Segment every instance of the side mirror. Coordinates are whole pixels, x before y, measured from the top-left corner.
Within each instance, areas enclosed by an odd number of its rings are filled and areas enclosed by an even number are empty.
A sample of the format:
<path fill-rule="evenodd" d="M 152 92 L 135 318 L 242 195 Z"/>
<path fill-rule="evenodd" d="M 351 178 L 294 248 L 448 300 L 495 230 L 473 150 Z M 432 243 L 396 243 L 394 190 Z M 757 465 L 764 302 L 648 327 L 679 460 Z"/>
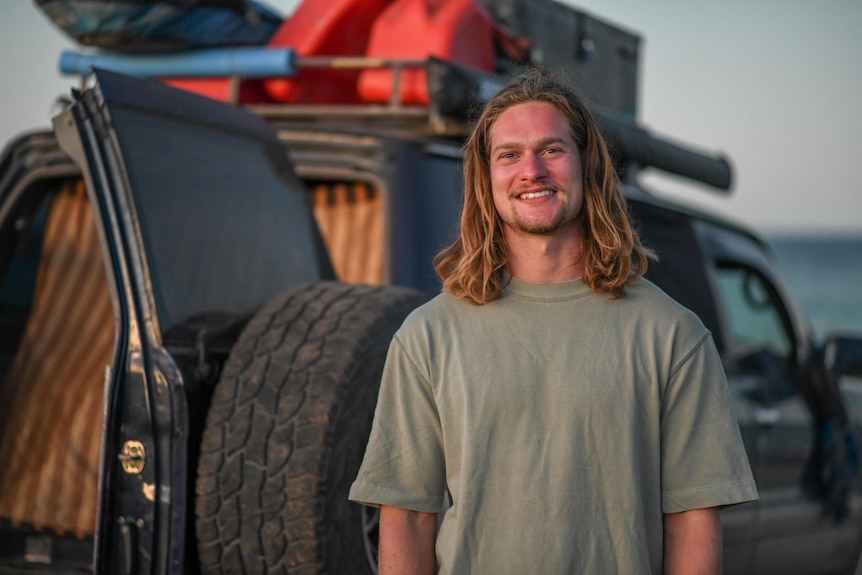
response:
<path fill-rule="evenodd" d="M 846 376 L 862 377 L 862 337 L 838 335 L 831 335 L 825 342 L 822 349 L 825 366 L 835 377 Z"/>

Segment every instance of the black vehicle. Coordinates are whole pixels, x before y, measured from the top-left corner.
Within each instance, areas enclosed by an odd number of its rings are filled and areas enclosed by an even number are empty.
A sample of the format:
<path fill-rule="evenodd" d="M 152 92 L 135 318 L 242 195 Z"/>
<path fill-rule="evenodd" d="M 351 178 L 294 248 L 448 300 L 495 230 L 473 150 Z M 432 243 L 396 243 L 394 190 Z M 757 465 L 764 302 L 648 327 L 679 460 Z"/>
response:
<path fill-rule="evenodd" d="M 430 260 L 456 231 L 460 199 L 462 125 L 436 106 L 318 107 L 224 104 L 150 80 L 99 70 L 93 83 L 54 122 L 54 131 L 23 135 L 5 147 L 0 162 L 0 440 L 0 573 L 374 573 L 376 517 L 345 499 L 365 446 L 388 339 L 408 312 L 439 289 Z M 725 364 L 744 441 L 760 491 L 761 501 L 722 510 L 726 573 L 854 573 L 862 569 L 862 492 L 856 441 L 862 430 L 862 339 L 837 336 L 816 343 L 765 242 L 744 227 L 660 199 L 637 185 L 638 168 L 647 164 L 726 188 L 731 178 L 728 162 L 669 144 L 638 127 L 621 102 L 618 111 L 597 111 L 616 154 L 633 218 L 660 260 L 647 276 L 699 315 L 713 333 Z M 432 59 L 426 63 L 429 83 L 460 88 L 475 80 L 475 75 Z M 618 32 L 590 19 L 591 30 Z"/>

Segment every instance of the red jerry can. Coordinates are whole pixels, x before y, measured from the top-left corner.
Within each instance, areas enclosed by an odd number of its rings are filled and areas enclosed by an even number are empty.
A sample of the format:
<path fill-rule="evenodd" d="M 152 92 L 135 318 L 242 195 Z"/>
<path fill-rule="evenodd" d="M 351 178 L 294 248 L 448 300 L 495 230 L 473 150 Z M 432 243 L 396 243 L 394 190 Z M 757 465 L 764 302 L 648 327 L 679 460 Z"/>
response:
<path fill-rule="evenodd" d="M 383 11 L 373 25 L 366 53 L 369 57 L 401 59 L 424 59 L 433 56 L 464 66 L 490 71 L 494 71 L 494 23 L 486 10 L 474 0 L 396 0 Z M 359 95 L 364 102 L 386 103 L 391 99 L 393 74 L 391 69 L 364 69 L 359 78 Z M 404 69 L 401 76 L 399 95 L 401 104 L 425 105 L 429 103 L 424 69 Z"/>
<path fill-rule="evenodd" d="M 268 42 L 268 46 L 283 46 L 293 48 L 299 57 L 310 56 L 361 56 L 365 53 L 372 24 L 388 4 L 388 0 L 305 0 L 279 28 Z M 279 102 L 347 104 L 360 102 L 356 88 L 358 71 L 333 69 L 301 69 L 295 78 L 276 78 L 264 80 L 263 87 L 270 97 Z"/>

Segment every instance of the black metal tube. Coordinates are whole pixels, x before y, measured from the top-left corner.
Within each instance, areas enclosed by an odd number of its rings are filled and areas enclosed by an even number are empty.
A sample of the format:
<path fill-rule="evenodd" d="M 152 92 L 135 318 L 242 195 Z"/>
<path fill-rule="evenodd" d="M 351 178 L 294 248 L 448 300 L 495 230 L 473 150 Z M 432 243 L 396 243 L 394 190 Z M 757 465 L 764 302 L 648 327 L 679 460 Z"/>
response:
<path fill-rule="evenodd" d="M 720 155 L 712 156 L 657 137 L 631 121 L 624 120 L 602 111 L 594 111 L 594 115 L 601 126 L 615 160 L 623 164 L 636 164 L 640 166 L 654 168 L 701 182 L 726 192 L 730 190 L 732 182 L 732 168 L 728 159 Z"/>
<path fill-rule="evenodd" d="M 722 156 L 714 156 L 656 137 L 637 124 L 635 120 L 594 106 L 592 112 L 602 129 L 618 167 L 626 168 L 633 164 L 642 167 L 650 167 L 698 181 L 723 191 L 729 191 L 732 181 L 732 170 L 729 160 Z M 461 67 L 433 57 L 428 60 L 427 72 L 428 90 L 433 107 L 440 116 L 467 120 L 498 90 L 505 84 L 505 79 Z"/>

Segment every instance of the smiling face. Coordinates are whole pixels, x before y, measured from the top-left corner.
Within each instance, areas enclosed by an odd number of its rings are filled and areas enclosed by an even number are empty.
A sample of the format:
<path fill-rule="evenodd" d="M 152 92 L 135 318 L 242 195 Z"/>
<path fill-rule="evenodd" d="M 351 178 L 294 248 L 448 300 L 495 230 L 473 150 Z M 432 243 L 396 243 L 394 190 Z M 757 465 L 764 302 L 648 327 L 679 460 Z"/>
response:
<path fill-rule="evenodd" d="M 529 102 L 512 106 L 500 114 L 490 130 L 490 176 L 494 204 L 503 222 L 505 235 L 575 235 L 579 233 L 578 220 L 583 204 L 583 184 L 580 154 L 577 145 L 569 132 L 566 117 L 553 105 L 546 102 Z"/>

